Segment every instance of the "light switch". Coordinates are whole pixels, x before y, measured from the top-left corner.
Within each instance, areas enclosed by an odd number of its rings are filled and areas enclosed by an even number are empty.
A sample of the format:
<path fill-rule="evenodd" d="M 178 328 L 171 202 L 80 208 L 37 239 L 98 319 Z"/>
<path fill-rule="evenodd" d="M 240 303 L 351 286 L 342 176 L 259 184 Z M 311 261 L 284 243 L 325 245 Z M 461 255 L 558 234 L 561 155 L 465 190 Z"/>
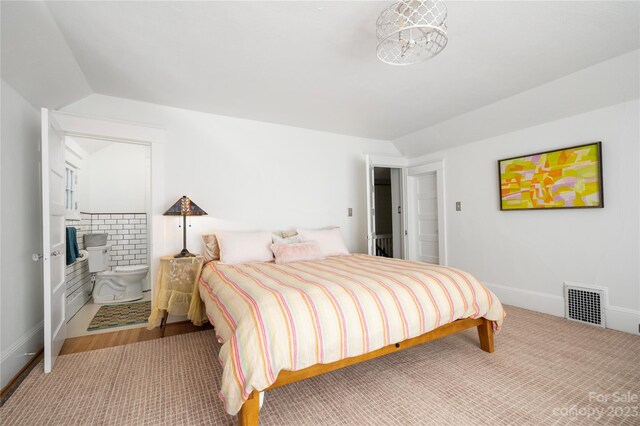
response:
<path fill-rule="evenodd" d="M 462 211 L 461 202 L 462 201 L 457 201 L 456 204 L 456 211 Z"/>
<path fill-rule="evenodd" d="M 348 216 L 351 217 L 353 216 L 353 210 L 352 208 L 348 208 Z"/>

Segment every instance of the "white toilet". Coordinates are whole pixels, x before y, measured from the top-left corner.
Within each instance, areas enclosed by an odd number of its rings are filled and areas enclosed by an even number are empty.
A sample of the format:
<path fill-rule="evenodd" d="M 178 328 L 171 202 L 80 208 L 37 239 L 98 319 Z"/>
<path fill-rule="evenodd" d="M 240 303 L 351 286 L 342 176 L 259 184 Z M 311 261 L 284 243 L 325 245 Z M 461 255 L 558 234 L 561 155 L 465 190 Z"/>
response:
<path fill-rule="evenodd" d="M 96 247 L 88 247 L 89 257 L 89 271 L 96 274 L 94 288 L 92 294 L 94 303 L 98 304 L 130 301 L 142 299 L 142 283 L 148 272 L 148 265 L 139 265 L 117 266 L 113 270 L 109 270 L 110 246 L 98 246 Z"/>

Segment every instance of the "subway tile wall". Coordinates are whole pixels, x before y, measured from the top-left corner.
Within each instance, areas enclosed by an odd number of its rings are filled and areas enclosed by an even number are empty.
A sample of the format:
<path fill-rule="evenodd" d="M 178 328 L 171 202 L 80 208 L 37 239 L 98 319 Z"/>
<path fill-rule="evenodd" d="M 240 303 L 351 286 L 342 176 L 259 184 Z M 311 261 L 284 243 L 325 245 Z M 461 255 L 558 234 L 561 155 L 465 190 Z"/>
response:
<path fill-rule="evenodd" d="M 147 221 L 146 214 L 142 213 L 126 213 L 122 214 L 101 213 L 97 214 L 92 214 L 92 233 L 108 233 L 108 240 L 107 244 L 111 247 L 110 256 L 110 267 L 143 264 L 147 264 Z"/>
<path fill-rule="evenodd" d="M 90 275 L 87 261 L 77 261 L 66 267 L 65 271 L 66 297 L 66 303 L 67 321 L 89 300 L 91 289 Z M 77 241 L 79 249 L 84 249 L 83 235 L 91 232 L 91 214 L 87 213 L 80 213 L 80 220 L 66 220 L 66 226 L 74 226 L 76 230 Z"/>
<path fill-rule="evenodd" d="M 142 264 L 148 264 L 147 214 L 143 213 L 81 213 L 81 220 L 66 220 L 66 226 L 73 226 L 77 228 L 78 247 L 84 249 L 82 236 L 87 233 L 104 233 L 108 234 L 107 244 L 110 248 L 110 267 Z M 92 286 L 87 261 L 78 261 L 66 267 L 66 280 L 67 322 L 89 300 Z"/>

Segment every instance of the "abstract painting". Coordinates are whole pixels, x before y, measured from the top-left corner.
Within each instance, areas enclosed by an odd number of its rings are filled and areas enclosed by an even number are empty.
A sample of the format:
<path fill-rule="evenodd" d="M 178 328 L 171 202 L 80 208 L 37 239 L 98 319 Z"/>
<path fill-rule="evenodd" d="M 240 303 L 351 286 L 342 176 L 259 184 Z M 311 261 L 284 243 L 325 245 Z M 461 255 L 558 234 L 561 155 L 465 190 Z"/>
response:
<path fill-rule="evenodd" d="M 516 210 L 603 207 L 601 141 L 589 144 L 507 159 L 498 161 L 500 184 L 501 210 Z"/>

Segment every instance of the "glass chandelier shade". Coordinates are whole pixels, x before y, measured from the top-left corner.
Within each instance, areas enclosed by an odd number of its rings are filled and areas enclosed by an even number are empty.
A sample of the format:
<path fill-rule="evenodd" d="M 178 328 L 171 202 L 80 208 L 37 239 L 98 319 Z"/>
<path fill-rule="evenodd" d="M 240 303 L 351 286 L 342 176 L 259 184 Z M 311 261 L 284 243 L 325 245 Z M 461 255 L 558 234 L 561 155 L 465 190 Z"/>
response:
<path fill-rule="evenodd" d="M 425 61 L 439 54 L 446 46 L 448 41 L 447 30 L 447 7 L 443 0 L 430 0 L 426 1 L 414 0 L 403 0 L 393 4 L 381 12 L 376 23 L 378 44 L 377 49 L 377 55 L 380 60 L 390 65 L 409 65 Z"/>

